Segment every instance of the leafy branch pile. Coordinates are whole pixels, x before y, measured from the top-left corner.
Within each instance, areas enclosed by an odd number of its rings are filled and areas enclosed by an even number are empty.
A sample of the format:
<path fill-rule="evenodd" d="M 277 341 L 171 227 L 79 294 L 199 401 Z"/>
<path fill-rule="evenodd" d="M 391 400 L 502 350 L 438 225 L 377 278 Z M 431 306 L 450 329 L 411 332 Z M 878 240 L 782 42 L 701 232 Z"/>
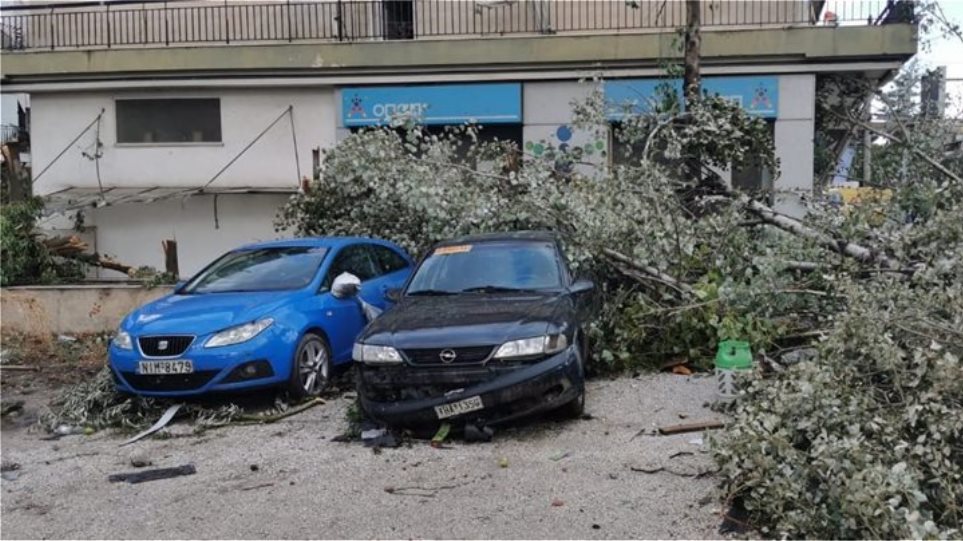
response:
<path fill-rule="evenodd" d="M 657 365 L 679 358 L 707 366 L 719 339 L 749 339 L 756 357 L 778 370 L 756 380 L 734 414 L 734 424 L 714 447 L 730 500 L 740 499 L 751 512 L 752 524 L 770 535 L 833 537 L 959 536 L 961 500 L 961 355 L 963 351 L 963 163 L 940 152 L 929 123 L 915 122 L 881 147 L 885 155 L 909 155 L 912 170 L 873 184 L 892 190 L 894 196 L 844 208 L 816 202 L 802 221 L 774 212 L 761 197 L 728 189 L 706 166 L 731 167 L 760 164 L 775 172 L 778 168 L 765 124 L 721 100 L 704 97 L 681 111 L 670 106 L 627 117 L 614 133 L 635 155 L 624 165 L 592 165 L 558 148 L 547 148 L 548 160 L 526 156 L 509 142 L 483 142 L 473 127 L 459 127 L 439 134 L 411 125 L 357 132 L 324 155 L 324 178 L 284 207 L 276 225 L 305 234 L 362 234 L 394 239 L 418 254 L 434 241 L 469 233 L 541 227 L 559 232 L 579 272 L 593 276 L 600 288 L 601 310 L 591 329 L 595 370 Z M 574 108 L 580 130 L 609 130 L 599 94 Z M 789 354 L 802 348 L 815 355 L 812 360 L 787 368 Z M 862 99 L 829 103 L 840 119 L 857 122 L 844 107 Z"/>

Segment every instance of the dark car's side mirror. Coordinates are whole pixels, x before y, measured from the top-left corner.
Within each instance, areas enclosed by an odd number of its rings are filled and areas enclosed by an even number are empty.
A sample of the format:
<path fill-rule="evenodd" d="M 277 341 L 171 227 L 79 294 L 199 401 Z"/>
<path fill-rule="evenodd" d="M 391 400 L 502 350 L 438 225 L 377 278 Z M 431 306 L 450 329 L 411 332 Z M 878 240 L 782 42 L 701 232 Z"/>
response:
<path fill-rule="evenodd" d="M 385 291 L 385 298 L 389 301 L 393 303 L 397 303 L 401 299 L 402 289 L 398 288 L 390 288 Z"/>
<path fill-rule="evenodd" d="M 340 299 L 344 299 L 356 296 L 360 289 L 361 282 L 359 278 L 351 273 L 346 272 L 337 276 L 333 281 L 331 288 L 331 292 L 333 296 Z"/>
<path fill-rule="evenodd" d="M 579 279 L 569 287 L 569 292 L 573 294 L 577 294 L 586 293 L 594 290 L 595 286 L 594 282 L 584 279 Z"/>
<path fill-rule="evenodd" d="M 174 293 L 178 293 L 186 286 L 187 282 L 186 280 L 179 280 L 173 285 L 172 292 Z"/>

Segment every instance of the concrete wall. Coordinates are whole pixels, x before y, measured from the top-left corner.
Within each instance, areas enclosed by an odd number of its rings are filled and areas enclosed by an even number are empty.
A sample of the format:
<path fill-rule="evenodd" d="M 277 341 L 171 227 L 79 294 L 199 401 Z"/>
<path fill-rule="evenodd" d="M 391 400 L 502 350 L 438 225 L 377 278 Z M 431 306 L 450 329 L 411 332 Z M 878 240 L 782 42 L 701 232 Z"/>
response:
<path fill-rule="evenodd" d="M 279 238 L 284 234 L 274 232 L 273 221 L 279 209 L 290 197 L 282 194 L 223 194 L 216 197 L 216 226 L 215 221 L 215 196 L 209 195 L 159 201 L 148 204 L 121 204 L 88 211 L 88 221 L 96 227 L 96 246 L 100 252 L 113 256 L 124 263 L 136 266 L 147 265 L 159 269 L 165 268 L 161 240 L 173 239 L 177 241 L 180 273 L 183 278 L 191 276 L 226 251 L 248 243 Z M 120 277 L 119 273 L 103 271 L 101 277 Z"/>
<path fill-rule="evenodd" d="M 523 137 L 525 154 L 531 159 L 554 160 L 550 148 L 556 153 L 568 154 L 579 161 L 601 165 L 607 163 L 608 143 L 608 134 L 576 129 L 572 124 L 572 104 L 586 100 L 591 96 L 594 86 L 592 82 L 580 83 L 576 81 L 557 81 L 553 82 L 532 82 L 523 84 L 523 106 L 524 118 Z M 575 166 L 580 173 L 589 175 L 598 170 L 589 165 Z M 576 154 L 572 154 L 576 148 L 580 149 Z"/>
<path fill-rule="evenodd" d="M 776 154 L 780 161 L 781 174 L 774 184 L 776 192 L 775 209 L 781 212 L 799 217 L 805 213 L 805 208 L 802 202 L 802 198 L 813 193 L 814 161 L 815 83 L 816 78 L 814 74 L 800 74 L 798 75 L 784 75 L 779 78 L 779 105 L 778 118 L 775 128 L 775 140 Z"/>
<path fill-rule="evenodd" d="M 115 330 L 125 315 L 139 306 L 169 293 L 171 288 L 166 286 L 148 289 L 138 285 L 75 285 L 71 286 L 40 286 L 4 288 L 0 294 L 0 309 L 3 315 L 2 325 L 5 332 L 9 331 L 39 335 L 103 332 Z"/>
<path fill-rule="evenodd" d="M 334 143 L 336 122 L 333 94 L 330 88 L 290 89 L 275 88 L 270 90 L 216 89 L 37 94 L 32 96 L 32 128 L 34 175 L 38 174 L 104 109 L 99 131 L 101 143 L 100 176 L 104 187 L 202 186 L 247 145 L 289 106 L 293 105 L 302 177 L 311 175 L 311 148 L 329 146 Z M 117 144 L 114 100 L 122 98 L 161 98 L 166 97 L 220 97 L 222 143 L 136 144 Z M 298 186 L 290 121 L 284 117 L 217 180 L 213 187 L 284 187 L 294 189 Z M 83 155 L 94 156 L 97 126 L 90 130 L 35 183 L 34 191 L 41 196 L 68 187 L 96 188 L 98 184 L 94 160 Z"/>

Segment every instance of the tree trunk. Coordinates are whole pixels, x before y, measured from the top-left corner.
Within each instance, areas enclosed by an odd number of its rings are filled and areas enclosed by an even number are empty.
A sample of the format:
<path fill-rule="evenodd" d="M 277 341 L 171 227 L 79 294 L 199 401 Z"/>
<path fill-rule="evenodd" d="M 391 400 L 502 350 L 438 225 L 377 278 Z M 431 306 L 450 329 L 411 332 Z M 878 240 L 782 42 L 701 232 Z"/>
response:
<path fill-rule="evenodd" d="M 701 68 L 700 64 L 701 50 L 701 0 L 686 0 L 687 23 L 686 24 L 684 50 L 684 96 L 687 109 L 691 107 L 701 96 Z"/>

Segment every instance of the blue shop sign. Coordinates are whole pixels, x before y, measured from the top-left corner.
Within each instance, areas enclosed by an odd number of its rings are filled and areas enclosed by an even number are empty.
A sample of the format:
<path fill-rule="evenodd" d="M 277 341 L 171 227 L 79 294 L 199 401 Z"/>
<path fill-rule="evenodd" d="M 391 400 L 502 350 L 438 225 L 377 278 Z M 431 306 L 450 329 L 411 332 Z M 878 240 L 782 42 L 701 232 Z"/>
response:
<path fill-rule="evenodd" d="M 702 80 L 703 91 L 711 95 L 717 95 L 735 102 L 751 114 L 767 118 L 776 118 L 778 113 L 778 76 L 739 76 L 737 77 L 707 77 Z M 629 114 L 651 111 L 660 99 L 665 99 L 665 92 L 660 92 L 661 88 L 674 92 L 676 98 L 681 100 L 683 84 L 681 79 L 629 79 L 625 80 L 612 80 L 604 82 L 604 93 L 607 104 L 609 119 L 618 120 Z"/>
<path fill-rule="evenodd" d="M 342 88 L 342 118 L 344 127 L 354 127 L 384 125 L 396 118 L 412 118 L 420 123 L 428 125 L 449 125 L 466 123 L 491 124 L 522 123 L 521 83 L 494 83 L 490 84 L 464 84 Z"/>

